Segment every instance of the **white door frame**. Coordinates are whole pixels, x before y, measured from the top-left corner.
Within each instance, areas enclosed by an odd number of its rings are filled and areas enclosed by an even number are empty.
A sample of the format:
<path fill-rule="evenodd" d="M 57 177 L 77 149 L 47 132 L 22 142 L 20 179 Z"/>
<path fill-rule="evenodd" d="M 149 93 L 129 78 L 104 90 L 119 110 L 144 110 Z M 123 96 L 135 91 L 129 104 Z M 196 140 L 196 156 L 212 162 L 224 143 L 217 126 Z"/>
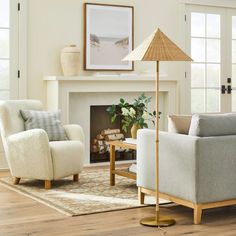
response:
<path fill-rule="evenodd" d="M 20 5 L 19 18 L 19 68 L 20 72 L 19 89 L 19 99 L 27 99 L 27 52 L 28 42 L 27 25 L 27 21 L 28 13 L 27 15 L 28 9 L 28 1 L 26 0 L 19 0 Z"/>
<path fill-rule="evenodd" d="M 10 83 L 10 99 L 27 99 L 27 0 L 10 0 L 10 81 L 13 83 Z M 19 11 L 18 9 L 19 6 Z"/>
<path fill-rule="evenodd" d="M 27 99 L 27 0 L 10 0 L 10 73 L 9 74 L 11 80 L 13 80 L 13 83 L 10 83 L 10 95 L 11 99 Z M 3 147 L 1 143 L 1 137 L 0 139 L 0 171 L 3 170 L 9 169 L 6 162 Z M 20 3 L 20 11 L 18 11 L 18 3 Z M 18 70 L 20 70 L 20 78 L 18 78 Z M 13 58 L 15 60 L 11 60 Z"/>

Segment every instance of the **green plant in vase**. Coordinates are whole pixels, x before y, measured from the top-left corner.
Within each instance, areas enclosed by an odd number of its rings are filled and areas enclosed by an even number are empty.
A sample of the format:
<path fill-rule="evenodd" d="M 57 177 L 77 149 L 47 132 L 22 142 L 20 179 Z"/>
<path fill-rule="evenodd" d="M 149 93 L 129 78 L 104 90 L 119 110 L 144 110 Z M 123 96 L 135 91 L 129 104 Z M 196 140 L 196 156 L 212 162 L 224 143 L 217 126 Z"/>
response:
<path fill-rule="evenodd" d="M 148 128 L 148 121 L 155 123 L 154 121 L 156 116 L 156 111 L 151 112 L 153 113 L 148 112 L 148 106 L 151 100 L 151 97 L 148 97 L 143 93 L 131 104 L 127 102 L 122 98 L 120 98 L 120 102 L 116 105 L 114 104 L 107 108 L 107 113 L 108 111 L 111 116 L 111 122 L 113 123 L 119 115 L 121 117 L 122 129 L 123 131 L 127 132 L 128 127 L 132 126 L 131 129 L 131 137 L 135 139 L 136 139 L 137 135 L 137 130 L 141 128 Z"/>

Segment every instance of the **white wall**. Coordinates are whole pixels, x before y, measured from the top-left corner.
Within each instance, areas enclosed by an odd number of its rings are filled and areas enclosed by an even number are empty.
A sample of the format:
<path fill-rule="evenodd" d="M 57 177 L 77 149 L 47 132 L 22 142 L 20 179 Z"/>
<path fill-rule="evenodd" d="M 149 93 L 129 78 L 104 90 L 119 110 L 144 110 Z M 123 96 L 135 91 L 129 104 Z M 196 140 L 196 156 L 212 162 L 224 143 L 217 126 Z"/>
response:
<path fill-rule="evenodd" d="M 30 0 L 28 3 L 28 98 L 35 99 L 41 99 L 45 105 L 46 99 L 46 94 L 45 83 L 42 79 L 44 75 L 58 75 L 62 74 L 59 57 L 61 48 L 69 44 L 77 44 L 81 50 L 81 74 L 87 74 L 92 72 L 86 72 L 82 70 L 83 56 L 83 3 L 86 1 L 78 0 Z M 88 2 L 108 3 L 113 4 L 130 5 L 134 6 L 135 17 L 134 22 L 135 27 L 134 31 L 135 47 L 144 40 L 144 39 L 158 27 L 170 37 L 175 42 L 182 45 L 180 31 L 179 18 L 180 20 L 179 1 L 177 0 L 109 0 L 92 0 L 87 1 Z M 168 74 L 170 79 L 179 79 L 184 75 L 184 71 L 179 69 L 179 62 L 162 62 L 160 70 Z M 155 63 L 151 62 L 135 62 L 135 71 L 140 72 L 147 70 L 151 70 L 155 71 Z"/>
<path fill-rule="evenodd" d="M 88 74 L 92 73 L 83 71 L 83 28 L 84 24 L 83 7 L 83 2 L 129 5 L 134 6 L 134 35 L 135 47 L 139 44 L 151 33 L 158 27 L 165 33 L 175 42 L 181 46 L 184 45 L 180 32 L 180 7 L 179 0 L 99 0 L 26 0 L 28 4 L 28 17 L 27 24 L 28 36 L 27 40 L 28 44 L 28 63 L 27 67 L 28 69 L 27 92 L 28 98 L 41 100 L 46 105 L 46 85 L 43 79 L 43 75 L 62 75 L 60 64 L 60 51 L 65 45 L 72 44 L 76 44 L 81 50 L 81 74 Z M 160 68 L 161 72 L 167 73 L 170 79 L 179 79 L 181 83 L 184 72 L 177 62 L 170 62 L 166 63 L 162 62 Z M 135 62 L 135 71 L 140 72 L 147 70 L 151 70 L 155 73 L 155 63 L 147 62 Z M 0 168 L 6 166 L 1 152 L 3 150 L 0 145 Z"/>

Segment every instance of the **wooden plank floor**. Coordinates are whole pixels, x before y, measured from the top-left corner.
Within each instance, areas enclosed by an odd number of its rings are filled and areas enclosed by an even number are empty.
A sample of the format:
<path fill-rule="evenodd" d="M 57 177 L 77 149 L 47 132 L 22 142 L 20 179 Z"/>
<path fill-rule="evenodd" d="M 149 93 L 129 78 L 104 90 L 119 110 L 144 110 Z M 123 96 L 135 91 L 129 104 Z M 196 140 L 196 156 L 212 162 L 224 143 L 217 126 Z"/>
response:
<path fill-rule="evenodd" d="M 140 218 L 152 215 L 154 212 L 154 207 L 142 208 L 88 215 L 86 216 L 68 217 L 58 212 L 31 199 L 10 190 L 0 185 L 0 236 L 6 236 L 10 235 L 21 236 L 39 236 L 47 235 L 51 236 L 66 235 L 77 235 L 104 236 L 108 235 L 117 236 L 129 236 L 133 235 L 142 236 L 163 235 L 170 236 L 187 235 L 200 236 L 198 235 L 207 236 L 211 235 L 220 236 L 231 236 L 236 235 L 236 206 L 213 209 L 203 211 L 203 225 L 193 225 L 192 220 L 192 210 L 188 208 L 172 204 L 161 207 L 162 215 L 168 215 L 174 217 L 177 222 L 175 226 L 160 229 L 141 226 L 139 223 Z M 0 172 L 0 177 L 9 173 L 4 174 Z"/>

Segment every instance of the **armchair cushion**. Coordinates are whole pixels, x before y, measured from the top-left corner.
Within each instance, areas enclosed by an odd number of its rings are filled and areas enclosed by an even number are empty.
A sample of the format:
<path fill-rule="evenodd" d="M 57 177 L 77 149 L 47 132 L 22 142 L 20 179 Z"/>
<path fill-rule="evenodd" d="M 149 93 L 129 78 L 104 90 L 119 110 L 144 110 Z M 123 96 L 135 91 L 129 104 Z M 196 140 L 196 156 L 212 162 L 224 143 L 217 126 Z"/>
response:
<path fill-rule="evenodd" d="M 35 129 L 36 128 L 45 130 L 48 135 L 49 141 L 57 141 L 66 140 L 68 139 L 66 135 L 65 131 L 60 121 L 60 113 L 59 111 L 53 112 L 44 111 L 26 110 L 20 110 L 21 115 L 25 122 L 25 130 Z"/>

